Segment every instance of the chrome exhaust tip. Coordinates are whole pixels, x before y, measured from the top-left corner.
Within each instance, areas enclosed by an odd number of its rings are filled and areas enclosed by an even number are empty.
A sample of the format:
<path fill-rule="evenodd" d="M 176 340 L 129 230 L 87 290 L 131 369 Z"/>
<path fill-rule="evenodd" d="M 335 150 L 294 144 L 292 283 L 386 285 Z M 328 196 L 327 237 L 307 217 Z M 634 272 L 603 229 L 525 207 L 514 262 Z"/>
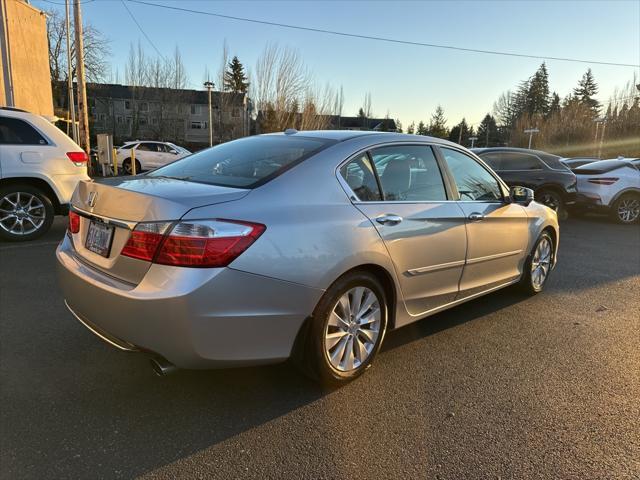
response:
<path fill-rule="evenodd" d="M 161 377 L 173 373 L 178 370 L 177 367 L 165 359 L 160 357 L 151 357 L 150 362 L 151 366 L 155 374 Z"/>

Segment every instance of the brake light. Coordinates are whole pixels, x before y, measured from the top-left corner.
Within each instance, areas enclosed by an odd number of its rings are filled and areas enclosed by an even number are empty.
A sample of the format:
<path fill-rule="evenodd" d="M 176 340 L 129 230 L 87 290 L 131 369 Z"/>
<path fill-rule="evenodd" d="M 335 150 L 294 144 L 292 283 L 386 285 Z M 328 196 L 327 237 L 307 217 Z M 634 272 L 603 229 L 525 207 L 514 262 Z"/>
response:
<path fill-rule="evenodd" d="M 147 261 L 152 261 L 163 238 L 164 234 L 171 224 L 166 221 L 161 223 L 141 223 L 137 225 L 121 252 L 122 255 Z"/>
<path fill-rule="evenodd" d="M 73 211 L 69 211 L 68 218 L 68 228 L 70 232 L 70 233 L 75 234 L 79 232 L 80 228 L 80 215 Z"/>
<path fill-rule="evenodd" d="M 79 152 L 75 151 L 77 152 L 67 152 L 66 154 L 69 159 L 77 166 L 82 166 L 87 163 L 89 158 L 86 152 L 83 151 Z"/>
<path fill-rule="evenodd" d="M 189 267 L 224 267 L 228 265 L 247 249 L 267 228 L 261 224 L 231 220 L 200 220 L 176 223 L 171 229 L 167 223 L 144 223 L 137 226 L 121 253 L 126 256 L 151 261 L 158 264 Z"/>
<path fill-rule="evenodd" d="M 619 178 L 615 177 L 604 177 L 600 178 L 592 178 L 588 179 L 588 182 L 593 184 L 604 185 L 611 185 L 615 183 L 615 182 L 619 180 Z"/>

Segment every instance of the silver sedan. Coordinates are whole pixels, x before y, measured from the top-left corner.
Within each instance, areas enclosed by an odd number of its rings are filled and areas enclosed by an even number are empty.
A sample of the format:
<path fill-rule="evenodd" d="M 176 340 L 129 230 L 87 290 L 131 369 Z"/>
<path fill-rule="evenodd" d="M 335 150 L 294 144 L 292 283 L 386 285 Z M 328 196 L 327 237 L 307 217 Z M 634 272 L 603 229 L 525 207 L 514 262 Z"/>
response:
<path fill-rule="evenodd" d="M 250 137 L 210 148 L 144 175 L 81 182 L 73 195 L 68 232 L 57 250 L 60 281 L 69 310 L 92 332 L 119 349 L 149 353 L 159 374 L 178 368 L 208 368 L 275 363 L 293 357 L 306 373 L 323 382 L 337 384 L 355 378 L 370 366 L 388 330 L 396 329 L 443 310 L 515 283 L 531 294 L 541 292 L 555 264 L 560 233 L 555 212 L 533 201 L 533 191 L 518 187 L 510 189 L 478 157 L 458 145 L 434 138 L 390 133 L 341 131 L 291 132 Z"/>

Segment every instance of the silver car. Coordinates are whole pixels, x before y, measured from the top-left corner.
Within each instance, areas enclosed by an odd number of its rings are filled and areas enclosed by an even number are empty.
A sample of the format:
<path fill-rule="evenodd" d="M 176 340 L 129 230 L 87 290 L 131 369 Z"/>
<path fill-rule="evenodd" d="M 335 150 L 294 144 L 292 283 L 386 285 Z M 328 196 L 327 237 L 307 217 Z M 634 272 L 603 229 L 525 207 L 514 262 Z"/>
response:
<path fill-rule="evenodd" d="M 541 291 L 555 263 L 560 231 L 554 211 L 533 201 L 533 191 L 518 187 L 509 190 L 493 171 L 466 149 L 441 139 L 391 133 L 340 131 L 304 132 L 288 131 L 283 134 L 262 135 L 230 142 L 205 150 L 144 175 L 81 182 L 73 195 L 68 232 L 57 250 L 60 281 L 69 310 L 95 334 L 119 349 L 149 353 L 158 373 L 178 368 L 210 368 L 275 363 L 293 357 L 303 370 L 322 382 L 337 384 L 355 378 L 370 366 L 387 332 L 498 289 L 518 283 L 531 294 Z"/>

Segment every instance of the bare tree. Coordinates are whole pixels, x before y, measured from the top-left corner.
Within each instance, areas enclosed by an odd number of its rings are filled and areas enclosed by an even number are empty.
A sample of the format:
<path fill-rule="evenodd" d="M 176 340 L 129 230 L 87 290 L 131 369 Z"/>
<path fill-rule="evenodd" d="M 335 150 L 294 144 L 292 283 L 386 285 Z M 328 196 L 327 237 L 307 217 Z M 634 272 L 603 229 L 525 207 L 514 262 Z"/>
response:
<path fill-rule="evenodd" d="M 109 60 L 111 53 L 109 40 L 98 30 L 89 24 L 85 24 L 83 30 L 85 73 L 87 81 L 95 83 L 105 81 L 110 75 Z M 58 11 L 47 11 L 47 29 L 49 44 L 49 62 L 52 81 L 57 82 L 67 79 L 66 34 L 66 23 L 64 18 Z M 75 77 L 75 46 L 73 41 L 71 51 L 72 77 Z"/>

